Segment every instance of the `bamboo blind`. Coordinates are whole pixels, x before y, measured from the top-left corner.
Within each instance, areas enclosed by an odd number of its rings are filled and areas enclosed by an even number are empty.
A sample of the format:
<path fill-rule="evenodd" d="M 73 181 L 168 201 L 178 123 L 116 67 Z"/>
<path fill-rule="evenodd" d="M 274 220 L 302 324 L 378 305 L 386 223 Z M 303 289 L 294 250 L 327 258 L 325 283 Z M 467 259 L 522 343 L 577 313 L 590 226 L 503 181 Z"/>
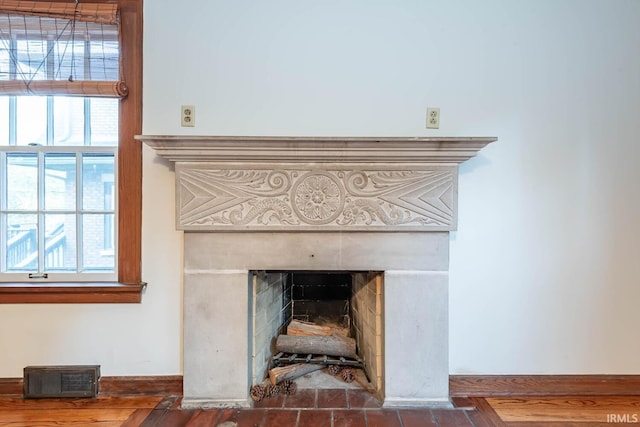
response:
<path fill-rule="evenodd" d="M 32 1 L 0 0 L 0 13 L 63 19 L 72 20 L 75 16 L 76 21 L 100 23 L 113 25 L 117 23 L 117 4 L 107 3 L 85 3 L 81 2 L 76 5 L 75 2 L 44 2 Z"/>
<path fill-rule="evenodd" d="M 100 24 L 92 22 L 76 22 L 75 29 L 73 36 L 70 28 L 71 26 L 66 27 L 66 31 L 61 31 L 69 20 L 57 18 L 26 16 L 27 15 L 6 14 L 0 13 L 0 38 L 10 34 L 11 38 L 18 40 L 50 40 L 67 41 L 72 39 L 91 40 L 118 41 L 118 25 L 104 24 Z"/>
<path fill-rule="evenodd" d="M 127 96 L 128 90 L 126 84 L 119 80 L 121 72 L 119 53 L 120 28 L 117 3 L 52 2 L 0 0 L 0 95 L 55 95 L 78 96 L 113 97 L 122 98 Z M 104 56 L 102 57 L 92 49 L 90 62 L 83 61 L 84 54 L 73 56 L 66 52 L 64 46 L 47 52 L 46 41 L 58 43 L 77 42 L 85 43 L 84 52 L 88 52 L 90 42 L 93 49 L 102 42 Z M 54 61 L 60 69 L 54 73 L 47 72 L 48 78 L 28 74 L 37 67 L 42 73 L 44 63 L 50 55 L 54 55 Z M 21 45 L 29 51 L 18 50 L 14 53 L 9 53 L 9 40 L 43 41 L 42 48 L 38 49 L 38 45 Z M 3 48 L 6 53 L 4 61 L 26 58 L 27 63 L 21 62 L 16 64 L 11 73 L 7 71 L 13 69 L 9 65 L 3 66 Z M 73 75 L 66 79 L 71 69 L 85 70 Z M 43 64 L 39 66 L 34 65 L 35 58 Z"/>
<path fill-rule="evenodd" d="M 53 94 L 58 95 L 73 96 L 112 97 L 122 98 L 127 96 L 128 92 L 128 88 L 124 82 L 99 81 L 83 80 L 84 81 L 50 80 L 26 82 L 19 80 L 0 81 L 0 94 L 21 96 L 22 95 L 49 95 Z"/>

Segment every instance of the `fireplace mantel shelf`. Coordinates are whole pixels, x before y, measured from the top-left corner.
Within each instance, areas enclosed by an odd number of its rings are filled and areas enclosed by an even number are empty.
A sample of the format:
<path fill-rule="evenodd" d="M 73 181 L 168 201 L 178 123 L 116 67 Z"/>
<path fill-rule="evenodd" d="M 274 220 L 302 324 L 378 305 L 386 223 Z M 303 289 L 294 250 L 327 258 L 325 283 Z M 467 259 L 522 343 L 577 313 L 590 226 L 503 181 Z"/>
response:
<path fill-rule="evenodd" d="M 177 228 L 182 230 L 243 232 L 252 231 L 452 231 L 456 226 L 458 164 L 476 155 L 479 150 L 497 139 L 489 137 L 434 137 L 430 138 L 408 137 L 253 137 L 231 136 L 142 136 L 135 137 L 155 149 L 158 155 L 176 163 Z"/>
<path fill-rule="evenodd" d="M 381 162 L 422 163 L 461 163 L 475 156 L 479 150 L 498 138 L 492 137 L 304 137 L 200 136 L 178 135 L 140 135 L 135 138 L 155 149 L 158 155 L 174 162 L 236 162 L 241 161 L 276 162 L 291 161 L 332 162 L 336 161 L 377 163 Z"/>

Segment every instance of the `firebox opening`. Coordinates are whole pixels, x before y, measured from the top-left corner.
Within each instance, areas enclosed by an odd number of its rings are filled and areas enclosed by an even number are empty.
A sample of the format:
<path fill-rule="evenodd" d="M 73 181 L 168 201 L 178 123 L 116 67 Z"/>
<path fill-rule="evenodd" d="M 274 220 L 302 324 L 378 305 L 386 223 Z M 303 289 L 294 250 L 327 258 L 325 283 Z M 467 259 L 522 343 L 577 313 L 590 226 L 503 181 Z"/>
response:
<path fill-rule="evenodd" d="M 382 399 L 382 332 L 383 318 L 382 314 L 383 272 L 329 271 L 252 271 L 253 293 L 253 315 L 252 384 L 262 383 L 269 375 L 269 370 L 275 367 L 273 357 L 279 353 L 276 343 L 279 335 L 286 334 L 291 323 L 316 326 L 333 334 L 346 336 L 355 340 L 356 359 L 359 363 L 350 366 L 358 381 L 346 384 L 339 375 L 328 379 L 328 368 L 295 380 L 300 388 L 330 388 L 339 387 L 368 389 Z M 312 355 L 315 361 L 319 355 Z"/>
<path fill-rule="evenodd" d="M 351 329 L 351 311 L 350 302 L 352 291 L 352 284 L 353 278 L 351 273 L 305 272 L 291 272 L 289 278 L 291 282 L 292 302 L 292 319 L 315 324 L 321 326 L 327 326 Z"/>

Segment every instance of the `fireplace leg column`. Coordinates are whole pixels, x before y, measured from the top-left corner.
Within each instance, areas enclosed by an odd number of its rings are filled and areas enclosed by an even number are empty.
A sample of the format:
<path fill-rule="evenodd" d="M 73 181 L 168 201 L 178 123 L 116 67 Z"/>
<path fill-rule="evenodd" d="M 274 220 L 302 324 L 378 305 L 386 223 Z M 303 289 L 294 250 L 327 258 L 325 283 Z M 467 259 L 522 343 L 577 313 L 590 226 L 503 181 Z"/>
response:
<path fill-rule="evenodd" d="M 384 278 L 384 360 L 385 365 L 384 382 L 384 407 L 427 406 L 450 406 L 448 383 L 449 372 L 448 365 L 448 273 L 440 271 L 386 271 Z"/>
<path fill-rule="evenodd" d="M 220 271 L 213 270 L 209 272 L 193 272 L 185 271 L 184 282 L 184 346 L 183 407 L 249 407 L 248 394 L 249 373 L 248 368 L 248 341 L 249 331 L 248 318 L 249 284 L 247 271 Z"/>

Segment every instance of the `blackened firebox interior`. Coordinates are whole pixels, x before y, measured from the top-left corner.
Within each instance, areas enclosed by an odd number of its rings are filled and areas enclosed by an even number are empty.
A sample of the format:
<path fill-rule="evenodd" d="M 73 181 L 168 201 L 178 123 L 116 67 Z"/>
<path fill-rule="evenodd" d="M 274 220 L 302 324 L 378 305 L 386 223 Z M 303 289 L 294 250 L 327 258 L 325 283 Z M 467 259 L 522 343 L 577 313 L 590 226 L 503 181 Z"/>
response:
<path fill-rule="evenodd" d="M 292 319 L 314 323 L 320 325 L 333 325 L 347 328 L 351 328 L 350 300 L 352 293 L 352 273 L 313 272 L 293 272 L 289 275 L 292 303 Z"/>

